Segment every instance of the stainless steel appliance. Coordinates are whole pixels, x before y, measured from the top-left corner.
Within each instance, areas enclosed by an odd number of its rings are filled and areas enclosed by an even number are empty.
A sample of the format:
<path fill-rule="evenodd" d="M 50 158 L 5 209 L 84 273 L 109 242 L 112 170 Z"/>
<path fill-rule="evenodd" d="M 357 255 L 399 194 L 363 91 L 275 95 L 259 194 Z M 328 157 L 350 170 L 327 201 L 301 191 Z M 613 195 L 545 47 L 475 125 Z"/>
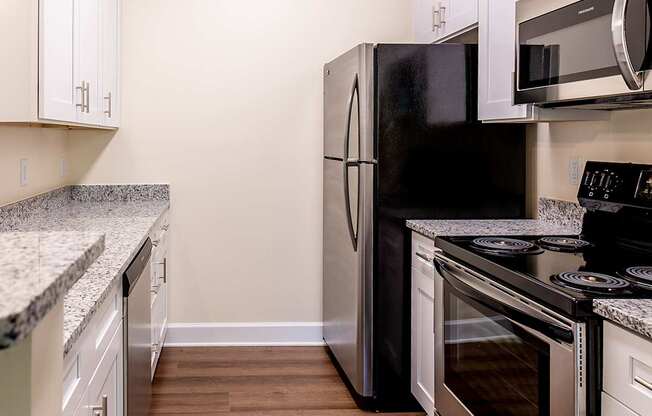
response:
<path fill-rule="evenodd" d="M 409 264 L 410 238 L 404 223 L 407 218 L 518 218 L 524 215 L 525 168 L 524 129 L 519 125 L 484 125 L 477 121 L 477 47 L 468 45 L 381 45 L 362 44 L 324 66 L 324 156 L 323 335 L 336 365 L 360 407 L 381 410 L 410 410 L 419 408 L 410 391 L 410 281 Z M 483 186 L 472 194 L 467 191 L 478 178 L 483 178 Z"/>
<path fill-rule="evenodd" d="M 652 65 L 650 51 L 650 5 L 647 0 L 556 0 L 547 2 L 518 1 L 517 54 L 515 103 L 533 103 L 548 107 L 561 106 L 601 109 L 614 109 L 652 105 L 652 80 L 648 79 Z"/>
<path fill-rule="evenodd" d="M 588 162 L 577 198 L 587 210 L 581 236 L 510 237 L 482 236 L 436 238 L 436 246 L 441 250 L 434 259 L 437 271 L 435 324 L 436 348 L 436 406 L 440 414 L 448 416 L 484 416 L 502 414 L 530 416 L 600 416 L 602 320 L 593 314 L 592 303 L 595 298 L 652 298 L 652 224 L 649 219 L 652 212 L 652 166 L 596 162 Z"/>
<path fill-rule="evenodd" d="M 150 262 L 152 247 L 149 237 L 123 275 L 123 303 L 125 319 L 124 332 L 124 345 L 125 415 L 132 416 L 145 416 L 149 414 L 151 399 L 151 343 L 150 274 Z"/>

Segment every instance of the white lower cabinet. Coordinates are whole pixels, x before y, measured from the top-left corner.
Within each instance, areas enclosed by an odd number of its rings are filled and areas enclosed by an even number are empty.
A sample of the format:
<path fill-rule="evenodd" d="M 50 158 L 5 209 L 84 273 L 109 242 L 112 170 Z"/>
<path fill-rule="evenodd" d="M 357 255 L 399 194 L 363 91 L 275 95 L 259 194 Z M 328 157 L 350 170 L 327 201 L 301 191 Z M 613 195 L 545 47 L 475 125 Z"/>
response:
<path fill-rule="evenodd" d="M 123 416 L 123 330 L 122 325 L 119 326 L 110 345 L 102 359 L 94 375 L 88 388 L 88 400 L 86 404 L 87 411 L 92 415 L 97 414 L 103 416 Z"/>
<path fill-rule="evenodd" d="M 608 322 L 604 322 L 603 352 L 603 390 L 609 397 L 603 397 L 603 404 L 606 399 L 608 407 L 604 409 L 603 414 L 607 416 L 612 415 L 634 415 L 647 416 L 652 415 L 652 340 L 644 338 Z M 631 409 L 631 413 L 624 413 L 613 409 L 619 409 L 618 404 L 622 404 L 620 408 Z M 610 398 L 615 399 L 616 403 L 611 403 Z"/>
<path fill-rule="evenodd" d="M 167 309 L 168 311 L 168 271 L 169 219 L 169 214 L 165 213 L 156 225 L 150 236 L 153 246 L 151 261 L 151 370 L 151 378 L 153 379 L 162 350 L 167 332 L 168 320 Z"/>
<path fill-rule="evenodd" d="M 64 359 L 62 416 L 123 416 L 123 334 L 122 303 L 122 285 L 117 285 L 99 307 L 95 315 L 90 321 L 79 339 L 68 353 Z M 99 411 L 105 402 L 104 411 Z"/>
<path fill-rule="evenodd" d="M 412 281 L 411 308 L 411 392 L 427 413 L 432 416 L 435 410 L 434 395 L 435 386 L 434 381 L 435 376 L 434 349 L 434 329 L 435 279 L 436 273 L 432 260 L 435 249 L 433 241 L 415 233 L 412 238 L 412 267 L 411 271 Z"/>
<path fill-rule="evenodd" d="M 601 400 L 602 406 L 602 416 L 638 416 L 638 415 L 618 401 L 607 394 L 603 392 Z"/>

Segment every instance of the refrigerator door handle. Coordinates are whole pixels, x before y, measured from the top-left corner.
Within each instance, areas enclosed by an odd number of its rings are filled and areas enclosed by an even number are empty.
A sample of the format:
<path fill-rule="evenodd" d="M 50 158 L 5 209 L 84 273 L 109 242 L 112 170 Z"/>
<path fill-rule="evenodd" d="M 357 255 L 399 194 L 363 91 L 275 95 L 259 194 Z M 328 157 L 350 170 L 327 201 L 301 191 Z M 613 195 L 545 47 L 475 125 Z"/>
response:
<path fill-rule="evenodd" d="M 355 229 L 351 211 L 351 206 L 349 182 L 349 173 L 348 171 L 350 167 L 359 167 L 360 163 L 358 159 L 349 159 L 350 131 L 353 107 L 356 96 L 358 100 L 358 112 L 359 110 L 359 87 L 358 74 L 356 73 L 354 77 L 349 100 L 346 122 L 345 141 L 344 139 L 343 177 L 345 209 L 349 233 L 354 251 L 357 251 L 358 241 L 357 223 Z M 360 137 L 360 126 L 358 122 L 358 141 Z M 357 199 L 359 205 L 359 195 Z M 359 193 L 359 185 L 358 187 L 358 195 Z"/>

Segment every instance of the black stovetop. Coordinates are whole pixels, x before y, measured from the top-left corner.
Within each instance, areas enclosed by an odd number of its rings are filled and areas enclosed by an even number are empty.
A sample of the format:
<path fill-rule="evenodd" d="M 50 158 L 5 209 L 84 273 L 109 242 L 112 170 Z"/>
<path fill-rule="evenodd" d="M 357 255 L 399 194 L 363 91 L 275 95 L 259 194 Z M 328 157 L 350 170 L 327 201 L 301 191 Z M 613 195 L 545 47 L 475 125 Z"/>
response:
<path fill-rule="evenodd" d="M 598 291 L 592 292 L 561 285 L 556 276 L 566 272 L 588 272 L 622 278 L 627 268 L 638 266 L 652 266 L 652 254 L 630 249 L 610 243 L 599 243 L 588 240 L 592 245 L 577 252 L 563 252 L 546 249 L 538 240 L 542 237 L 521 236 L 512 238 L 533 243 L 537 246 L 531 253 L 507 256 L 480 250 L 472 241 L 479 237 L 438 237 L 435 244 L 448 255 L 464 263 L 472 268 L 509 286 L 527 297 L 549 306 L 564 314 L 574 317 L 592 316 L 592 300 L 599 298 L 652 298 L 652 290 L 648 290 L 632 284 L 627 288 L 608 293 Z"/>

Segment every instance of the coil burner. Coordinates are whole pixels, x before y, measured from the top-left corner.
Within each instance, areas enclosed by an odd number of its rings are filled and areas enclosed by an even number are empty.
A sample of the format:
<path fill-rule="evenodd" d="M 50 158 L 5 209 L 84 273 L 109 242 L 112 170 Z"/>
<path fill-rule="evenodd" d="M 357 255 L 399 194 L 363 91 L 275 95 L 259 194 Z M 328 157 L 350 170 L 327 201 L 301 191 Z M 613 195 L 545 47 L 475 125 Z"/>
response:
<path fill-rule="evenodd" d="M 543 251 L 536 245 L 527 241 L 516 239 L 497 237 L 483 237 L 474 239 L 472 243 L 474 249 L 490 254 L 504 256 L 515 256 L 533 254 L 539 254 Z"/>
<path fill-rule="evenodd" d="M 538 240 L 540 246 L 549 250 L 567 252 L 578 252 L 592 245 L 588 242 L 580 239 L 564 237 L 545 237 Z"/>
<path fill-rule="evenodd" d="M 652 266 L 636 266 L 627 268 L 624 272 L 622 277 L 624 277 L 637 286 L 650 290 L 652 290 Z"/>
<path fill-rule="evenodd" d="M 605 293 L 617 293 L 629 288 L 630 283 L 624 279 L 608 275 L 596 273 L 584 272 L 564 272 L 554 276 L 553 281 L 560 285 L 574 289 L 583 291 Z"/>

